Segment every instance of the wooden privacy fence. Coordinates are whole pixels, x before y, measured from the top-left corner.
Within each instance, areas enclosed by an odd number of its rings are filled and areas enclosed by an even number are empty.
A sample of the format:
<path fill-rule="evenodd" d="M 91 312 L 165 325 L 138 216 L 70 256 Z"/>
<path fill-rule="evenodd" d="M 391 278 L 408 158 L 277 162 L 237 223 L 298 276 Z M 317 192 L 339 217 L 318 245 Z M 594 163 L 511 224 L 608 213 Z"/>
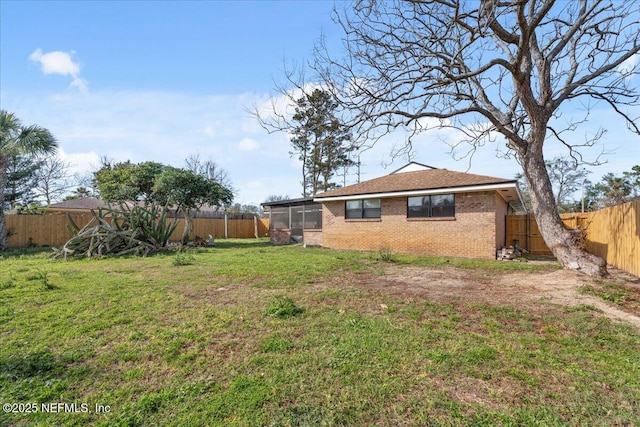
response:
<path fill-rule="evenodd" d="M 511 246 L 517 246 L 526 250 L 533 254 L 540 255 L 551 255 L 551 252 L 545 243 L 541 235 L 535 219 L 532 215 L 507 215 L 506 220 L 506 245 Z"/>
<path fill-rule="evenodd" d="M 67 229 L 68 219 L 67 214 L 48 214 L 46 215 L 6 215 L 6 227 L 9 232 L 7 242 L 8 248 L 18 248 L 30 246 L 62 246 L 71 236 Z M 194 231 L 190 237 L 200 236 L 206 241 L 210 234 L 216 239 L 227 238 L 251 238 L 267 236 L 270 220 L 257 218 L 245 219 L 226 219 L 194 218 Z M 88 213 L 75 213 L 69 214 L 79 227 L 83 227 L 92 219 L 92 215 Z M 178 219 L 178 226 L 171 236 L 170 241 L 180 241 L 184 225 L 184 219 Z"/>
<path fill-rule="evenodd" d="M 580 227 L 586 231 L 587 249 L 590 253 L 605 259 L 607 263 L 640 277 L 640 200 L 635 201 L 589 213 L 569 213 L 560 215 L 566 227 L 573 229 Z M 534 218 L 530 215 L 508 215 L 506 223 L 506 245 L 512 245 L 517 241 L 519 246 L 529 251 L 533 254 L 552 254 L 542 238 Z"/>

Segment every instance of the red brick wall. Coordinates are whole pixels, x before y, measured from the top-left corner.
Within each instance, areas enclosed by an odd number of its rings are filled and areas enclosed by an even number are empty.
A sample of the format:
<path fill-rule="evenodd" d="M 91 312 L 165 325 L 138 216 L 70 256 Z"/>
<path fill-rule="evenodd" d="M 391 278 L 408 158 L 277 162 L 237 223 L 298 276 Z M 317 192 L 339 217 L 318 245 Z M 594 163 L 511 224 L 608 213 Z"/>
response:
<path fill-rule="evenodd" d="M 323 228 L 322 245 L 327 248 L 365 250 L 377 251 L 382 249 L 396 252 L 476 258 L 495 259 L 496 244 L 504 240 L 504 225 L 497 230 L 499 223 L 504 221 L 506 207 L 498 193 L 492 192 L 458 193 L 455 197 L 455 219 L 410 219 L 406 217 L 407 197 L 381 199 L 381 218 L 373 220 L 345 220 L 345 201 L 323 202 Z"/>
<path fill-rule="evenodd" d="M 291 243 L 291 234 L 290 230 L 286 229 L 273 229 L 269 231 L 270 243 L 276 245 L 286 245 Z"/>
<path fill-rule="evenodd" d="M 274 230 L 269 230 L 270 243 L 276 245 L 286 245 L 291 244 L 291 234 L 290 230 L 286 229 L 276 229 Z M 322 246 L 322 230 L 303 230 L 303 240 L 306 245 L 311 246 Z"/>

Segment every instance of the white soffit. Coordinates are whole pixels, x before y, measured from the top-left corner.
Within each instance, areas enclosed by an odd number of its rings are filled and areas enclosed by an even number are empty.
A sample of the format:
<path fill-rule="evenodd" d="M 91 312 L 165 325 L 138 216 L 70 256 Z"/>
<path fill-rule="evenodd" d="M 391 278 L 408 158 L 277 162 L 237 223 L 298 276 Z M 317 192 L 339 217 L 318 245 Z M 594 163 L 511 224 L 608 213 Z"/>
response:
<path fill-rule="evenodd" d="M 447 188 L 432 189 L 426 190 L 416 190 L 392 192 L 373 193 L 365 194 L 314 198 L 314 202 L 338 201 L 385 198 L 400 197 L 407 197 L 429 195 L 446 194 L 467 192 L 498 191 L 501 196 L 508 202 L 516 202 L 520 200 L 515 183 L 504 183 L 500 184 L 493 184 Z"/>

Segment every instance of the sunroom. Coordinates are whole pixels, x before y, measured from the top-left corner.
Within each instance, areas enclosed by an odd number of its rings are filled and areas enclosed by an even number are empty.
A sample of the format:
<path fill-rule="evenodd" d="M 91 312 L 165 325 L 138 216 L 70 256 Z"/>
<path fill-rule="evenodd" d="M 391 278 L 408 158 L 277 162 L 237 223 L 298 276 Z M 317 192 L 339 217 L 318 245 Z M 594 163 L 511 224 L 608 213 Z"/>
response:
<path fill-rule="evenodd" d="M 269 217 L 269 234 L 271 243 L 279 245 L 294 243 L 301 243 L 312 246 L 322 246 L 322 203 L 314 202 L 312 197 L 302 198 L 268 202 L 262 204 Z"/>

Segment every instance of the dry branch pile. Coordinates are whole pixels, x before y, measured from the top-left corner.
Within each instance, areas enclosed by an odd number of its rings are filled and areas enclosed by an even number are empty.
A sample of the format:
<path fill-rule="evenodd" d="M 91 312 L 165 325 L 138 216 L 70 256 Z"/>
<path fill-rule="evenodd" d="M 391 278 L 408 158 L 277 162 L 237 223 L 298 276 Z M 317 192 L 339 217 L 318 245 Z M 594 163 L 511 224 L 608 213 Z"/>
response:
<path fill-rule="evenodd" d="M 142 256 L 146 255 L 150 252 L 166 248 L 170 236 L 177 226 L 177 221 L 167 221 L 167 208 L 156 205 L 151 205 L 147 207 L 135 206 L 130 208 L 121 205 L 120 209 L 102 208 L 92 212 L 93 217 L 88 224 L 81 228 L 69 217 L 68 229 L 74 236 L 60 248 L 55 248 L 53 258 L 79 257 L 96 258 L 106 255 L 112 255 L 117 256 L 130 254 Z"/>

